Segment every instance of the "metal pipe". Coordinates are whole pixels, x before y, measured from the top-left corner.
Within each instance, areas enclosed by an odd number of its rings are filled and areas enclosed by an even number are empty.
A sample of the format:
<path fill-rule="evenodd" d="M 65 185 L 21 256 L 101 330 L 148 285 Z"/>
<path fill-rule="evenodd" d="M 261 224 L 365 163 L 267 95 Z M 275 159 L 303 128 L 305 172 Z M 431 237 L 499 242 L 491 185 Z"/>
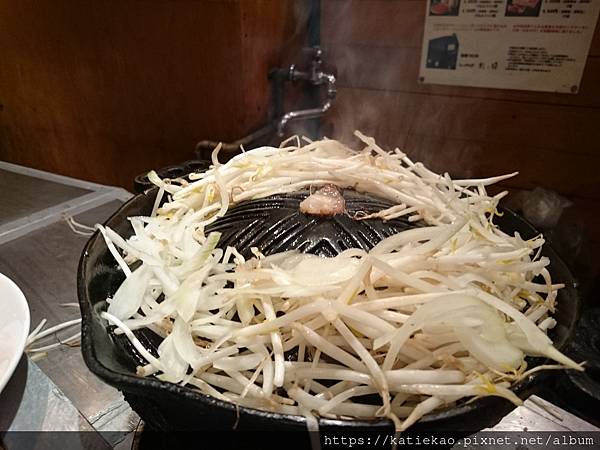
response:
<path fill-rule="evenodd" d="M 321 19 L 321 0 L 309 0 L 309 11 L 307 25 L 307 42 L 309 47 L 315 47 L 321 45 L 320 27 Z"/>
<path fill-rule="evenodd" d="M 307 46 L 313 48 L 321 46 L 321 0 L 308 0 L 307 38 Z M 301 109 L 314 107 L 320 104 L 320 90 L 315 88 L 308 87 L 305 91 L 304 96 L 304 105 L 299 105 Z M 311 120 L 307 120 L 303 125 L 304 133 L 308 136 L 314 139 L 319 138 L 320 122 L 318 117 Z"/>
<path fill-rule="evenodd" d="M 278 135 L 283 136 L 286 125 L 291 121 L 305 119 L 312 119 L 321 117 L 325 113 L 329 110 L 332 105 L 332 101 L 328 100 L 322 107 L 302 110 L 297 111 L 293 111 L 285 114 L 280 120 L 278 127 Z"/>
<path fill-rule="evenodd" d="M 276 129 L 275 122 L 270 122 L 265 126 L 242 138 L 230 143 L 225 143 L 217 141 L 207 140 L 200 141 L 196 145 L 195 151 L 197 158 L 201 159 L 210 160 L 210 155 L 216 146 L 220 144 L 222 145 L 221 150 L 226 154 L 230 154 L 234 152 L 238 152 L 242 146 L 245 146 L 270 134 Z"/>
<path fill-rule="evenodd" d="M 308 74 L 307 72 L 299 72 L 290 68 L 290 74 L 294 76 L 292 79 L 305 79 L 316 85 L 327 84 L 327 101 L 320 107 L 288 112 L 283 115 L 279 121 L 277 128 L 278 135 L 283 137 L 286 126 L 289 122 L 295 120 L 319 118 L 330 109 L 337 94 L 336 83 L 336 79 L 334 75 L 320 72 Z"/>

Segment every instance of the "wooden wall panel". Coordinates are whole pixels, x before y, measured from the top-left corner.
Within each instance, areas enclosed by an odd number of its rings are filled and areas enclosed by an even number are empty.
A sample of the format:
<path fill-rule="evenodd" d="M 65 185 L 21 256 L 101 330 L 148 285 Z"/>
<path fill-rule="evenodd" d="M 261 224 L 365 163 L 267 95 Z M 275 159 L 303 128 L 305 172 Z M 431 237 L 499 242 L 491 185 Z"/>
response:
<path fill-rule="evenodd" d="M 600 26 L 597 24 L 592 42 L 590 48 L 589 56 L 596 56 L 594 57 L 600 56 Z"/>
<path fill-rule="evenodd" d="M 398 48 L 408 47 L 421 48 L 423 26 L 426 13 L 426 0 L 322 0 L 322 7 L 323 26 L 322 33 L 323 43 L 365 44 Z M 600 56 L 600 27 L 597 26 L 591 43 L 590 56 Z"/>
<path fill-rule="evenodd" d="M 0 159 L 94 181 L 131 187 L 133 176 L 142 171 L 191 158 L 195 143 L 202 139 L 233 140 L 262 125 L 265 119 L 268 102 L 267 67 L 276 63 L 292 19 L 289 1 L 263 0 L 254 2 L 230 1 L 125 1 L 84 2 L 73 0 L 58 2 L 22 1 L 0 4 Z"/>
<path fill-rule="evenodd" d="M 425 0 L 322 0 L 322 36 L 324 45 L 330 45 L 335 43 L 372 45 L 399 48 L 409 47 L 420 48 L 422 39 L 422 33 L 425 16 Z"/>
<path fill-rule="evenodd" d="M 381 132 L 380 140 L 388 145 L 404 146 L 409 135 L 425 136 L 438 139 L 461 140 L 494 144 L 498 148 L 535 148 L 542 154 L 557 155 L 562 153 L 573 156 L 580 155 L 590 158 L 600 158 L 597 146 L 600 141 L 600 109 L 590 108 L 572 108 L 563 106 L 550 108 L 546 105 L 528 103 L 516 104 L 501 100 L 438 96 L 423 94 L 403 93 L 341 87 L 338 91 L 339 95 L 331 118 L 337 133 L 347 137 L 356 126 L 376 129 Z M 580 192 L 585 196 L 597 196 L 598 192 Z M 497 160 L 503 159 L 502 153 L 497 152 Z M 543 158 L 544 164 L 548 165 L 548 158 Z M 489 157 L 494 158 L 493 152 Z"/>
<path fill-rule="evenodd" d="M 267 80 L 269 70 L 276 67 L 282 67 L 292 62 L 296 56 L 305 39 L 306 16 L 303 3 L 296 1 L 242 1 L 240 3 L 241 28 L 240 32 L 243 67 L 238 69 L 234 68 L 239 78 L 244 96 L 244 103 L 243 108 L 248 110 L 243 128 L 245 132 L 235 137 L 238 138 L 243 136 L 265 124 L 270 104 L 271 88 Z"/>
<path fill-rule="evenodd" d="M 512 110 L 501 102 L 458 98 L 444 98 L 410 94 L 341 88 L 337 103 L 330 116 L 335 136 L 347 141 L 351 141 L 353 130 L 358 129 L 375 136 L 380 144 L 388 149 L 401 148 L 416 160 L 421 161 L 440 172 L 448 172 L 455 177 L 485 177 L 518 171 L 522 173 L 511 183 L 524 189 L 540 186 L 552 189 L 559 185 L 562 193 L 596 199 L 598 183 L 596 174 L 600 161 L 600 154 L 583 145 L 591 152 L 564 152 L 560 146 L 561 139 L 567 146 L 572 133 L 581 137 L 590 134 L 600 135 L 595 129 L 600 121 L 600 112 L 588 116 L 577 108 L 583 117 L 572 121 L 581 127 L 585 121 L 585 130 L 571 131 L 560 128 L 560 122 L 550 120 L 546 123 L 537 123 L 542 113 L 534 108 L 520 112 Z M 556 168 L 561 170 L 549 170 L 548 161 Z M 550 118 L 561 118 L 549 113 Z M 544 139 L 532 139 L 542 135 Z"/>
<path fill-rule="evenodd" d="M 337 67 L 339 86 L 335 107 L 327 119 L 328 135 L 349 141 L 355 128 L 375 137 L 384 146 L 401 148 L 416 160 L 421 160 L 438 171 L 447 171 L 456 176 L 488 176 L 518 170 L 520 175 L 504 184 L 518 190 L 541 186 L 568 196 L 576 202 L 569 214 L 583 224 L 592 241 L 596 253 L 600 257 L 600 229 L 596 226 L 600 220 L 600 180 L 596 169 L 600 164 L 600 26 L 596 28 L 579 93 L 575 95 L 419 84 L 418 75 L 426 0 L 323 0 L 322 30 L 326 61 Z"/>
<path fill-rule="evenodd" d="M 475 89 L 461 90 L 454 87 L 427 85 L 419 85 L 418 75 L 423 28 L 425 17 L 425 0 L 323 0 L 323 44 L 339 71 L 342 84 L 377 89 L 429 92 L 434 94 L 474 96 L 486 98 L 499 98 L 533 102 L 584 105 L 592 103 L 597 107 L 600 102 L 600 87 L 598 71 L 600 67 L 600 27 L 596 28 L 588 62 L 588 68 L 584 73 L 581 95 L 575 96 L 559 94 L 491 89 Z"/>
<path fill-rule="evenodd" d="M 576 95 L 555 94 L 540 92 L 477 88 L 468 88 L 418 83 L 420 60 L 420 48 L 404 47 L 398 48 L 358 44 L 354 45 L 336 44 L 328 47 L 327 58 L 336 66 L 340 85 L 349 87 L 409 93 L 417 93 L 441 96 L 507 100 L 516 102 L 557 105 L 570 105 L 600 108 L 600 57 L 590 57 L 582 79 L 580 93 Z"/>

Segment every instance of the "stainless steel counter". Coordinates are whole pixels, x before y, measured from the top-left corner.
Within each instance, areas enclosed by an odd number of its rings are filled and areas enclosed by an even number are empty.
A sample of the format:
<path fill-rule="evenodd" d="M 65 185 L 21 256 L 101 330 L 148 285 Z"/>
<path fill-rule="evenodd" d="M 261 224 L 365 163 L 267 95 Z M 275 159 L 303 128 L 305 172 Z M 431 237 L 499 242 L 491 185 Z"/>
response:
<path fill-rule="evenodd" d="M 23 291 L 30 306 L 32 328 L 45 317 L 50 325 L 79 317 L 79 308 L 61 306 L 61 304 L 77 302 L 76 291 L 76 277 L 78 261 L 87 237 L 75 234 L 64 220 L 65 216 L 73 216 L 78 222 L 90 225 L 103 221 L 132 195 L 122 189 L 98 185 L 29 169 L 0 162 L 0 271 L 15 281 Z M 110 432 L 101 435 L 106 446 L 121 449 L 131 448 L 134 430 L 141 424 L 139 418 L 131 409 L 118 391 L 100 381 L 85 366 L 79 348 L 64 345 L 33 362 L 24 356 L 15 374 L 0 397 L 0 432 L 8 430 L 50 431 L 70 430 Z M 502 420 L 494 429 L 498 431 L 557 430 L 599 431 L 597 428 L 537 397 L 532 397 Z M 73 329 L 61 336 L 73 334 Z"/>
<path fill-rule="evenodd" d="M 87 238 L 72 231 L 65 220 L 68 215 L 83 224 L 93 225 L 108 218 L 131 194 L 122 189 L 98 185 L 16 166 L 0 162 L 0 205 L 2 212 L 0 219 L 0 271 L 16 282 L 25 294 L 30 308 L 32 329 L 45 317 L 49 326 L 79 317 L 79 308 L 60 306 L 65 303 L 77 303 L 76 278 L 78 261 Z M 102 434 L 111 438 L 110 447 L 126 440 L 127 435 L 139 425 L 139 418 L 129 407 L 119 392 L 96 378 L 85 366 L 79 348 L 65 345 L 49 352 L 34 363 L 24 359 L 0 398 L 0 430 L 56 431 L 69 430 L 117 431 L 122 433 Z M 63 338 L 78 331 L 76 327 L 58 334 Z M 16 381 L 20 378 L 27 380 L 23 386 Z M 21 399 L 19 405 L 14 404 L 15 396 Z M 21 389 L 22 395 L 16 395 Z"/>

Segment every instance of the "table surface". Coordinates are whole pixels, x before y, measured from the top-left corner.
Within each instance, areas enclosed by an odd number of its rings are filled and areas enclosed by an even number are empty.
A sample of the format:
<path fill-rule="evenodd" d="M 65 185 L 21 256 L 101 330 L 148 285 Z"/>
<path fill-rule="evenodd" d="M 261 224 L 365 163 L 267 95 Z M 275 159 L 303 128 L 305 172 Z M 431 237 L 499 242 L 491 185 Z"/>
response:
<path fill-rule="evenodd" d="M 119 188 L 112 188 L 0 163 L 0 206 L 3 212 L 0 221 L 0 237 L 5 235 L 4 242 L 0 241 L 0 272 L 12 279 L 23 291 L 29 303 L 32 329 L 45 317 L 49 326 L 80 317 L 79 308 L 60 306 L 65 303 L 77 303 L 76 276 L 79 257 L 88 238 L 73 232 L 64 218 L 70 216 L 80 223 L 92 226 L 107 219 L 131 194 Z M 53 350 L 34 362 L 24 358 L 0 397 L 0 431 L 118 431 L 122 433 L 102 433 L 112 439 L 108 448 L 126 444 L 128 435 L 139 425 L 139 418 L 124 400 L 120 392 L 96 378 L 85 365 L 79 348 L 65 345 Z M 58 334 L 63 338 L 78 332 L 78 326 Z"/>
<path fill-rule="evenodd" d="M 30 305 L 32 329 L 45 317 L 50 325 L 79 317 L 79 307 L 61 306 L 65 303 L 77 303 L 76 278 L 78 261 L 88 237 L 72 232 L 65 220 L 65 216 L 71 216 L 80 223 L 91 225 L 106 220 L 131 194 L 121 189 L 98 185 L 0 162 L 0 206 L 3 212 L 0 218 L 0 271 L 16 282 L 23 291 Z M 33 361 L 24 356 L 10 382 L 0 396 L 0 431 L 58 431 L 67 430 L 94 431 L 101 433 L 107 448 L 127 449 L 132 447 L 133 432 L 140 424 L 140 419 L 124 400 L 120 392 L 97 379 L 86 367 L 79 348 L 64 345 Z M 515 409 L 492 429 L 500 431 L 599 430 L 588 423 L 538 397 L 532 396 L 522 406 Z M 79 331 L 75 328 L 60 334 L 63 338 Z"/>

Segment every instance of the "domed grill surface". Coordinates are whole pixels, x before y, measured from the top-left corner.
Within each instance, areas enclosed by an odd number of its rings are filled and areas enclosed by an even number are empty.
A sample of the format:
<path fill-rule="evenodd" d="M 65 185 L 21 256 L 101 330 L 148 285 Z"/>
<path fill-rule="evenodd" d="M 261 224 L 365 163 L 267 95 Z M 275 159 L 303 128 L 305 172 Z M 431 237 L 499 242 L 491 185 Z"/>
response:
<path fill-rule="evenodd" d="M 419 225 L 404 218 L 385 221 L 378 219 L 356 220 L 357 216 L 374 213 L 393 206 L 393 203 L 345 188 L 342 192 L 346 202 L 346 213 L 330 217 L 321 217 L 306 215 L 300 212 L 298 204 L 310 194 L 308 190 L 285 194 L 279 194 L 260 199 L 247 201 L 233 207 L 222 217 L 206 228 L 206 232 L 215 231 L 222 232 L 219 247 L 233 246 L 245 257 L 252 257 L 251 248 L 256 247 L 265 255 L 298 249 L 303 252 L 328 257 L 332 257 L 349 248 L 357 248 L 368 250 L 386 237 Z"/>

